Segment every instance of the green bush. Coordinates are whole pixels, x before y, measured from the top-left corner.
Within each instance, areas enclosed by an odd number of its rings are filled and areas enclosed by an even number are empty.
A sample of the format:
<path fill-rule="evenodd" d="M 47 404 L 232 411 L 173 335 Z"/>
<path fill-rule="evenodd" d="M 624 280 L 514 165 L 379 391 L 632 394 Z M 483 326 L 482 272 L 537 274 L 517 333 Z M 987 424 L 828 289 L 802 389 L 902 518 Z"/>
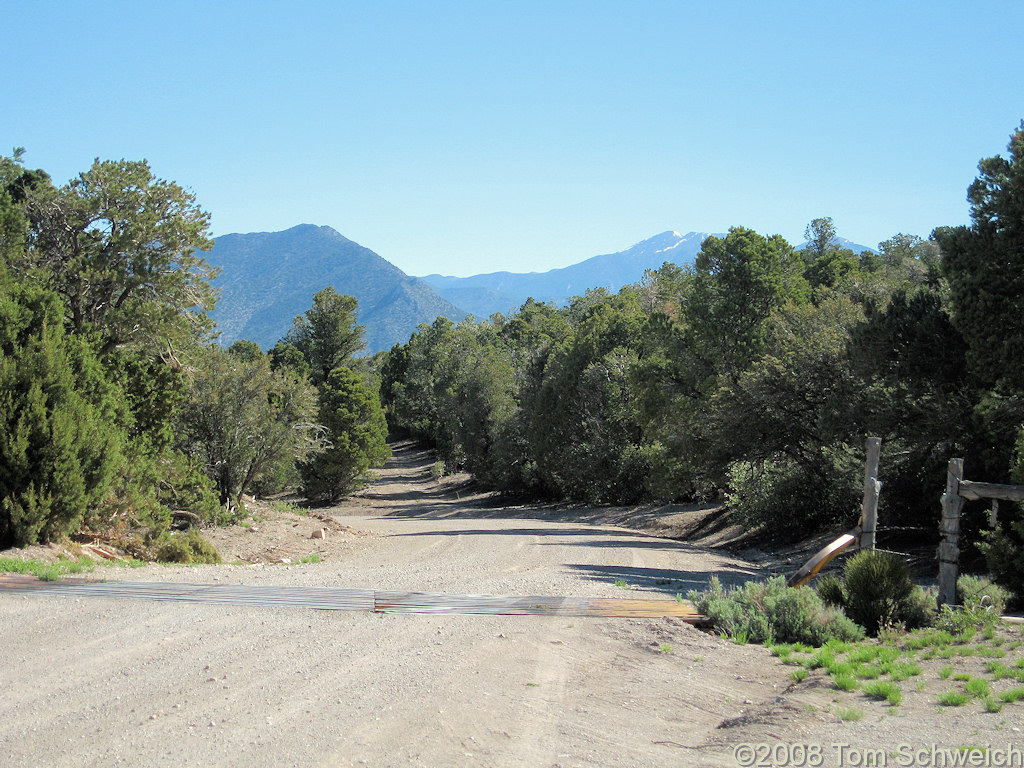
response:
<path fill-rule="evenodd" d="M 987 578 L 969 575 L 963 575 L 957 580 L 956 593 L 956 600 L 959 605 L 970 608 L 979 607 L 988 609 L 997 614 L 1001 614 L 1013 597 L 1010 592 Z"/>
<path fill-rule="evenodd" d="M 844 453 L 836 452 L 836 456 L 824 455 L 821 466 L 801 466 L 787 459 L 754 463 L 743 461 L 732 463 L 729 468 L 727 504 L 734 518 L 748 530 L 769 527 L 778 533 L 812 530 L 831 525 L 849 522 L 857 505 L 859 490 L 856 481 L 857 475 Z"/>
<path fill-rule="evenodd" d="M 924 591 L 914 585 L 908 567 L 901 557 L 891 553 L 875 551 L 863 551 L 847 561 L 844 570 L 841 607 L 849 618 L 864 627 L 869 634 L 875 635 L 883 626 L 901 624 L 908 628 L 924 626 L 930 622 L 929 599 Z M 826 585 L 830 599 L 838 597 L 834 585 Z"/>
<path fill-rule="evenodd" d="M 1024 600 L 1024 569 L 1020 566 L 1024 555 L 1024 517 L 1020 517 L 993 531 L 982 531 L 981 536 L 985 540 L 977 545 L 986 558 L 986 564 L 995 581 L 1007 589 L 1012 596 L 1010 603 L 1019 606 Z"/>
<path fill-rule="evenodd" d="M 979 628 L 992 627 L 999 621 L 999 614 L 978 603 L 971 605 L 952 606 L 942 605 L 934 619 L 934 626 L 938 629 L 946 632 L 955 637 L 962 639 L 967 639 L 973 636 Z"/>
<path fill-rule="evenodd" d="M 845 595 L 842 581 L 837 575 L 829 573 L 819 578 L 815 586 L 815 589 L 822 601 L 827 605 L 842 609 L 845 603 Z"/>
<path fill-rule="evenodd" d="M 813 590 L 786 587 L 784 578 L 777 576 L 763 582 L 750 582 L 733 590 L 724 590 L 716 577 L 712 578 L 708 591 L 701 594 L 691 590 L 688 596 L 700 612 L 708 617 L 721 634 L 755 643 L 801 643 L 819 647 L 830 640 L 851 641 L 863 637 L 863 631 L 839 611 L 824 605 Z"/>
<path fill-rule="evenodd" d="M 139 452 L 132 456 L 131 473 L 121 477 L 115 491 L 115 500 L 108 503 L 105 512 L 114 513 L 116 518 L 127 522 L 130 527 L 148 527 L 166 531 L 171 522 L 173 511 L 187 511 L 206 523 L 220 524 L 224 509 L 218 502 L 214 482 L 205 475 L 196 460 L 170 448 L 154 453 L 147 451 L 145 445 L 136 445 Z"/>
<path fill-rule="evenodd" d="M 157 543 L 154 550 L 157 561 L 192 564 L 203 563 L 214 564 L 222 562 L 220 555 L 211 543 L 195 529 L 191 529 L 185 533 L 179 534 L 169 534 Z"/>
<path fill-rule="evenodd" d="M 33 282 L 15 282 L 0 274 L 0 548 L 50 541 L 73 533 L 83 522 L 84 516 L 106 498 L 123 463 L 125 434 L 121 426 L 126 419 L 123 396 L 115 384 L 109 380 L 87 338 L 65 334 L 63 307 L 55 294 Z"/>

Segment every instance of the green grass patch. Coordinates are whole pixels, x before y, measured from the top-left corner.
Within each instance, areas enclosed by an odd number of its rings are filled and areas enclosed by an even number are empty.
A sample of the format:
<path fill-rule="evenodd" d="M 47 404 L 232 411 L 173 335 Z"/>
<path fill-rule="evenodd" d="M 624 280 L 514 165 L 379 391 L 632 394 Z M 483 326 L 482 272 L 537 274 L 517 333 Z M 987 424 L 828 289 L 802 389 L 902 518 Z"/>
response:
<path fill-rule="evenodd" d="M 768 646 L 769 652 L 784 662 L 791 657 L 793 650 L 793 645 L 786 643 L 781 644 L 773 644 Z"/>
<path fill-rule="evenodd" d="M 862 645 L 853 649 L 847 656 L 848 661 L 857 664 L 863 664 L 875 661 L 879 657 L 880 647 L 875 645 Z"/>
<path fill-rule="evenodd" d="M 0 558 L 0 572 L 8 572 L 32 575 L 41 580 L 48 581 L 54 581 L 67 574 L 75 574 L 92 571 L 97 563 L 85 556 L 76 559 L 60 558 L 54 562 L 48 564 L 38 560 L 24 560 L 13 558 Z"/>
<path fill-rule="evenodd" d="M 971 696 L 965 692 L 949 689 L 938 696 L 938 703 L 944 706 L 962 706 L 971 700 Z"/>
<path fill-rule="evenodd" d="M 883 646 L 878 648 L 878 661 L 882 664 L 890 664 L 896 661 L 903 653 L 900 648 L 892 646 Z"/>
<path fill-rule="evenodd" d="M 879 666 L 872 664 L 867 664 L 861 665 L 856 669 L 856 676 L 863 680 L 876 680 L 881 677 L 881 670 Z"/>
<path fill-rule="evenodd" d="M 881 665 L 881 671 L 889 676 L 893 681 L 898 682 L 920 675 L 923 671 L 921 667 L 915 664 L 904 662 L 889 663 Z"/>
<path fill-rule="evenodd" d="M 1004 658 L 1006 655 L 1006 651 L 999 647 L 981 646 L 977 648 L 977 653 L 976 655 L 989 658 Z"/>
<path fill-rule="evenodd" d="M 1000 692 L 997 697 L 1004 703 L 1013 703 L 1018 701 L 1024 699 L 1024 687 L 1020 687 Z"/>
<path fill-rule="evenodd" d="M 985 698 L 989 697 L 991 693 L 989 683 L 985 679 L 976 677 L 968 680 L 965 687 L 966 692 L 977 698 Z"/>
<path fill-rule="evenodd" d="M 904 641 L 904 647 L 910 650 L 920 650 L 931 647 L 936 648 L 944 648 L 953 644 L 954 640 L 953 636 L 949 631 L 932 629 L 933 630 L 925 630 L 909 634 Z"/>
<path fill-rule="evenodd" d="M 834 686 L 840 690 L 850 691 L 855 690 L 860 687 L 860 682 L 852 674 L 846 673 L 836 673 L 831 675 Z"/>
<path fill-rule="evenodd" d="M 949 678 L 952 674 L 954 669 L 952 665 L 944 665 L 939 671 L 939 675 L 941 679 L 945 680 Z"/>
<path fill-rule="evenodd" d="M 884 681 L 878 680 L 869 682 L 864 684 L 863 689 L 864 694 L 870 698 L 877 700 L 884 700 L 895 707 L 902 702 L 902 694 L 898 685 L 891 681 Z"/>
<path fill-rule="evenodd" d="M 304 516 L 308 515 L 308 511 L 305 509 L 289 502 L 281 500 L 277 500 L 269 502 L 268 506 L 276 511 L 290 513 Z"/>
<path fill-rule="evenodd" d="M 994 680 L 999 680 L 1009 676 L 1011 671 L 1007 665 L 1001 662 L 995 661 L 990 661 L 985 663 L 985 671 L 993 675 Z"/>
<path fill-rule="evenodd" d="M 1000 665 L 995 673 L 994 672 L 995 679 L 1009 678 L 1020 682 L 1024 682 L 1024 669 L 1016 667 L 1010 667 L 1000 663 Z"/>
<path fill-rule="evenodd" d="M 836 654 L 844 654 L 850 652 L 855 646 L 848 642 L 834 638 L 826 642 L 823 647 L 827 648 Z"/>
<path fill-rule="evenodd" d="M 841 707 L 836 710 L 836 714 L 841 720 L 848 721 L 859 721 L 863 716 L 863 712 L 855 707 Z"/>
<path fill-rule="evenodd" d="M 794 681 L 798 683 L 804 681 L 807 677 L 809 673 L 807 669 L 802 667 L 798 667 L 791 672 L 791 676 Z"/>
<path fill-rule="evenodd" d="M 985 712 L 994 713 L 1000 712 L 1004 705 L 1004 702 L 997 700 L 990 696 L 986 696 L 984 700 Z"/>
<path fill-rule="evenodd" d="M 827 668 L 836 663 L 836 657 L 834 652 L 826 647 L 822 647 L 816 652 L 804 661 L 804 665 L 809 669 Z"/>
<path fill-rule="evenodd" d="M 836 661 L 829 664 L 824 669 L 833 677 L 840 675 L 854 677 L 857 666 L 848 662 Z"/>

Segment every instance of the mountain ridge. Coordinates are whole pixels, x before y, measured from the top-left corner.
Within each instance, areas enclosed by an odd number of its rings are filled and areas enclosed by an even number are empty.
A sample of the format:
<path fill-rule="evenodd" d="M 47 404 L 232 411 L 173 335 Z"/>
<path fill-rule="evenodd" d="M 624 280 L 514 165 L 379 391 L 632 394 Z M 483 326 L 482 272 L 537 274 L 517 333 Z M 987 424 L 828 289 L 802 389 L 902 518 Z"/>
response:
<path fill-rule="evenodd" d="M 683 236 L 674 230 L 667 230 L 637 243 L 622 251 L 597 255 L 571 265 L 542 272 L 519 273 L 504 271 L 485 273 L 463 278 L 434 274 L 420 277 L 440 295 L 479 317 L 488 317 L 495 312 L 507 313 L 519 306 L 529 298 L 561 304 L 591 289 L 603 288 L 613 292 L 640 280 L 647 269 L 658 269 L 666 260 L 682 264 L 690 263 L 699 250 L 702 242 L 710 233 L 692 231 Z"/>
<path fill-rule="evenodd" d="M 205 260 L 223 271 L 213 284 L 222 294 L 211 316 L 217 323 L 221 342 L 226 345 L 245 337 L 267 350 L 286 335 L 294 318 L 310 308 L 314 292 L 330 286 L 359 300 L 357 321 L 366 327 L 367 353 L 372 354 L 405 342 L 421 323 L 431 323 L 440 315 L 458 322 L 469 314 L 484 320 L 496 313 L 509 314 L 519 308 L 528 298 L 562 305 L 591 289 L 603 288 L 613 293 L 640 280 L 647 269 L 659 269 L 666 260 L 684 266 L 691 264 L 709 233 L 692 231 L 684 235 L 672 229 L 647 238 L 622 251 L 594 256 L 566 267 L 527 273 L 496 271 L 463 278 L 435 274 L 413 278 L 373 251 L 347 238 L 329 226 L 302 224 L 279 232 L 231 233 L 217 237 Z M 858 251 L 870 249 L 836 237 L 836 245 Z"/>

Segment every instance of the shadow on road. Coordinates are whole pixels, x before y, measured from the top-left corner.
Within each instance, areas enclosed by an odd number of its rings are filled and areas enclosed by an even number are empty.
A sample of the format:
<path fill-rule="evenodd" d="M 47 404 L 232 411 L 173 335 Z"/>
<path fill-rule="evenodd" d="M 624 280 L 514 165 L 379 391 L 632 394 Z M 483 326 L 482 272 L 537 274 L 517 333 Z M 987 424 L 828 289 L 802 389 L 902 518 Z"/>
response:
<path fill-rule="evenodd" d="M 387 518 L 430 520 L 487 519 L 515 519 L 575 524 L 575 530 L 520 527 L 457 531 L 437 530 L 398 534 L 404 536 L 495 534 L 544 536 L 543 544 L 569 543 L 580 546 L 603 547 L 640 547 L 650 549 L 675 550 L 689 547 L 681 540 L 710 535 L 729 527 L 731 523 L 720 505 L 708 504 L 620 507 L 580 506 L 540 502 L 525 502 L 482 489 L 468 474 L 433 477 L 430 471 L 436 457 L 417 443 L 408 440 L 392 444 L 393 456 L 372 483 L 336 513 L 372 514 Z"/>

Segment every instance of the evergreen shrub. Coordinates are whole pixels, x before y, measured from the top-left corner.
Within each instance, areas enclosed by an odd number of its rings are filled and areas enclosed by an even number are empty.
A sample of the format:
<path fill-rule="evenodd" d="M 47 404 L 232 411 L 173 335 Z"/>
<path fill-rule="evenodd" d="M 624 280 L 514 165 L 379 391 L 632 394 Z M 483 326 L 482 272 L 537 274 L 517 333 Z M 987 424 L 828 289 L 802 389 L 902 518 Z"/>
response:
<path fill-rule="evenodd" d="M 912 582 L 908 566 L 900 556 L 891 553 L 867 550 L 859 553 L 846 562 L 842 580 L 835 576 L 823 576 L 817 587 L 817 593 L 826 603 L 842 608 L 846 615 L 873 636 L 886 626 L 901 625 L 909 629 L 929 625 L 931 618 L 931 597 Z"/>
<path fill-rule="evenodd" d="M 56 295 L 37 285 L 13 282 L 0 285 L 0 512 L 0 547 L 54 540 L 72 533 L 82 524 L 86 512 L 96 507 L 106 496 L 123 464 L 124 431 L 119 426 L 124 420 L 125 405 L 119 389 L 108 380 L 87 339 L 64 333 L 64 309 Z"/>
<path fill-rule="evenodd" d="M 815 586 L 815 590 L 824 603 L 842 609 L 845 603 L 845 596 L 842 580 L 835 574 L 830 573 L 820 577 Z"/>

